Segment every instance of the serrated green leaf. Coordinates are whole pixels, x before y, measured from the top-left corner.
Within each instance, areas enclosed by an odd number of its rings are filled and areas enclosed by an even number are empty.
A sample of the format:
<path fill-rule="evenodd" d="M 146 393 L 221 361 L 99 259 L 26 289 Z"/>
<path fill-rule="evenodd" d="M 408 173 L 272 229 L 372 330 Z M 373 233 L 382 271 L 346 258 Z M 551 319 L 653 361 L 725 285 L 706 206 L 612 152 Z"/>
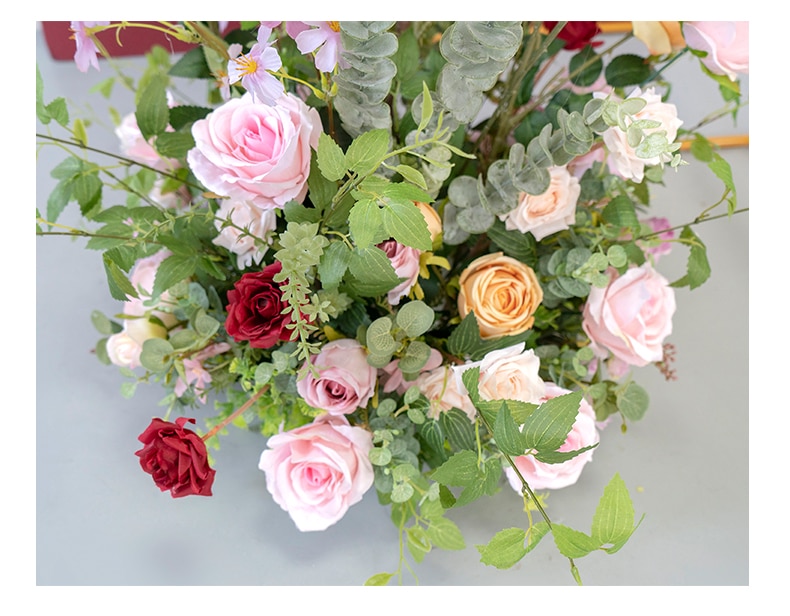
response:
<path fill-rule="evenodd" d="M 430 551 L 432 546 L 427 534 L 423 528 L 418 526 L 406 527 L 407 546 L 411 555 L 417 563 L 422 562 L 426 554 Z"/>
<path fill-rule="evenodd" d="M 399 284 L 401 280 L 396 274 L 391 262 L 384 251 L 372 245 L 371 247 L 363 249 L 356 248 L 352 253 L 349 268 L 354 280 L 352 290 L 360 295 L 370 297 L 385 293 Z"/>
<path fill-rule="evenodd" d="M 156 299 L 165 291 L 174 285 L 192 276 L 195 272 L 197 266 L 198 260 L 197 256 L 185 256 L 174 254 L 164 259 L 159 266 L 156 273 L 152 293 L 152 298 Z"/>
<path fill-rule="evenodd" d="M 342 179 L 346 173 L 346 158 L 340 146 L 328 134 L 320 133 L 317 154 L 317 162 L 322 175 L 326 180 L 335 181 Z"/>
<path fill-rule="evenodd" d="M 431 236 L 425 219 L 420 210 L 410 201 L 405 202 L 389 200 L 382 210 L 382 220 L 386 233 L 400 244 L 424 251 L 430 250 L 432 246 Z"/>
<path fill-rule="evenodd" d="M 360 135 L 353 140 L 346 153 L 346 164 L 350 170 L 360 175 L 366 175 L 374 172 L 385 157 L 389 149 L 390 133 L 387 129 L 375 129 Z"/>
<path fill-rule="evenodd" d="M 617 88 L 640 84 L 649 78 L 651 70 L 650 64 L 646 62 L 644 58 L 634 54 L 622 54 L 613 58 L 606 67 L 605 72 L 606 81 L 611 86 Z"/>
<path fill-rule="evenodd" d="M 509 569 L 521 560 L 530 550 L 524 545 L 527 540 L 527 531 L 519 528 L 510 528 L 497 532 L 488 544 L 475 546 L 481 555 L 481 563 L 501 569 Z M 536 533 L 534 528 L 531 534 L 535 536 L 540 535 L 535 541 L 535 545 L 546 533 L 549 528 L 544 524 L 545 529 Z"/>
<path fill-rule="evenodd" d="M 456 524 L 446 517 L 432 519 L 426 529 L 426 533 L 432 544 L 441 549 L 450 550 L 463 550 L 466 546 L 461 532 Z"/>
<path fill-rule="evenodd" d="M 622 546 L 635 530 L 634 524 L 635 514 L 633 504 L 625 483 L 617 472 L 605 488 L 594 515 L 591 530 L 591 538 L 600 545 Z"/>
<path fill-rule="evenodd" d="M 524 454 L 526 449 L 526 443 L 524 435 L 521 433 L 518 426 L 512 418 L 507 402 L 503 400 L 500 405 L 493 428 L 495 441 L 497 446 L 502 452 L 511 456 L 519 456 Z"/>
<path fill-rule="evenodd" d="M 126 301 L 133 298 L 140 297 L 126 275 L 116 263 L 111 258 L 106 251 L 103 255 L 103 262 L 107 278 L 111 296 L 115 299 L 121 301 Z"/>
<path fill-rule="evenodd" d="M 556 546 L 562 555 L 568 558 L 580 558 L 587 555 L 595 550 L 600 548 L 601 544 L 582 532 L 578 531 L 566 526 L 554 523 L 552 527 L 552 532 Z"/>
<path fill-rule="evenodd" d="M 456 453 L 452 456 L 443 464 L 431 473 L 431 479 L 440 483 L 446 486 L 466 486 L 476 482 L 478 476 L 477 459 L 477 455 L 474 451 L 468 450 L 463 450 Z"/>
<path fill-rule="evenodd" d="M 549 399 L 540 405 L 527 419 L 524 424 L 523 429 L 527 449 L 533 449 L 540 451 L 554 452 L 565 443 L 578 414 L 582 395 L 582 391 L 576 391 Z"/>
<path fill-rule="evenodd" d="M 626 228 L 639 228 L 639 223 L 633 202 L 626 195 L 618 195 L 607 204 L 602 213 L 603 220 L 607 223 L 615 227 Z"/>
<path fill-rule="evenodd" d="M 574 458 L 580 454 L 597 447 L 598 443 L 576 450 L 568 451 L 541 452 L 536 454 L 535 458 L 541 462 L 551 464 L 560 464 Z"/>
<path fill-rule="evenodd" d="M 164 158 L 186 158 L 187 152 L 195 146 L 195 142 L 191 133 L 187 132 L 164 132 L 157 137 L 155 143 L 155 147 L 158 153 Z"/>
<path fill-rule="evenodd" d="M 342 281 L 351 260 L 351 250 L 344 241 L 333 241 L 324 251 L 318 266 L 318 274 L 322 284 L 323 288 L 330 288 L 335 287 Z"/>
<path fill-rule="evenodd" d="M 349 229 L 354 242 L 358 248 L 365 249 L 388 238 L 391 235 L 383 229 L 383 217 L 381 209 L 377 203 L 371 199 L 364 199 L 355 203 L 348 216 Z"/>
<path fill-rule="evenodd" d="M 398 173 L 407 181 L 427 191 L 428 187 L 423 174 L 418 170 L 405 164 L 399 164 L 393 169 Z"/>
<path fill-rule="evenodd" d="M 689 226 L 685 226 L 680 234 L 680 238 L 691 242 L 689 255 L 687 263 L 687 271 L 686 275 L 670 284 L 671 287 L 682 287 L 687 286 L 692 290 L 702 285 L 710 277 L 711 271 L 710 265 L 707 256 L 707 250 L 704 244 Z"/>

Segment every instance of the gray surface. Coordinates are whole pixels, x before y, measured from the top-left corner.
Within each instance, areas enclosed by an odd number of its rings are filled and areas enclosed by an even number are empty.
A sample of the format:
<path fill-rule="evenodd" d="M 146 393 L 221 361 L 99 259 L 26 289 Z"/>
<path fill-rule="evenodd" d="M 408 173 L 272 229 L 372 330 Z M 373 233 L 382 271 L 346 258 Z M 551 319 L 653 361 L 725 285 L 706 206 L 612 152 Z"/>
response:
<path fill-rule="evenodd" d="M 269 496 L 257 464 L 265 439 L 236 429 L 223 438 L 216 458 L 214 497 L 174 499 L 156 488 L 133 454 L 138 447 L 137 436 L 158 412 L 162 392 L 156 385 L 141 386 L 132 400 L 120 397 L 122 378 L 115 368 L 102 366 L 90 352 L 98 337 L 89 320 L 93 309 L 113 314 L 119 306 L 108 294 L 100 254 L 84 249 L 84 241 L 50 237 L 36 239 L 36 581 L 38 585 L 361 585 L 369 575 L 398 567 L 396 528 L 372 491 L 336 525 L 321 533 L 300 533 Z M 577 561 L 585 585 L 749 585 L 749 479 L 748 214 L 696 227 L 707 245 L 714 278 L 700 289 L 677 292 L 678 310 L 670 340 L 678 347 L 677 381 L 667 383 L 654 367 L 637 370 L 636 377 L 651 393 L 651 410 L 624 435 L 615 424 L 606 430 L 594 459 L 575 486 L 553 493 L 547 501 L 553 520 L 587 530 L 603 486 L 619 471 L 629 488 L 638 514 L 647 516 L 628 544 L 616 555 L 594 554 Z M 525 525 L 520 499 L 506 485 L 496 497 L 450 513 L 463 530 L 469 547 L 461 552 L 433 551 L 415 569 L 421 585 L 574 585 L 566 562 L 548 539 L 514 568 L 504 572 L 482 565 L 474 545 L 486 542 L 500 528 Z M 706 168 L 693 164 L 667 176 L 668 189 L 654 191 L 659 208 L 678 223 L 688 221 L 721 195 L 720 183 Z M 60 94 L 85 110 L 89 86 L 110 75 L 104 62 L 101 73 L 80 74 L 70 62 L 52 62 L 39 32 L 36 56 L 49 100 Z M 64 157 L 54 146 L 41 149 L 37 165 L 37 206 L 43 210 L 53 183 L 47 172 Z M 725 150 L 724 155 L 731 162 L 742 206 L 748 206 L 748 149 Z M 679 247 L 659 267 L 671 280 L 681 276 L 687 252 Z M 110 126 L 93 125 L 90 144 L 111 149 L 117 148 Z M 112 102 L 122 114 L 132 110 L 130 95 L 117 88 Z M 102 99 L 92 95 L 90 105 L 104 118 Z M 675 87 L 689 101 L 695 89 Z M 416 583 L 410 572 L 404 571 L 404 584 Z M 64 215 L 63 222 L 76 222 L 74 215 Z"/>

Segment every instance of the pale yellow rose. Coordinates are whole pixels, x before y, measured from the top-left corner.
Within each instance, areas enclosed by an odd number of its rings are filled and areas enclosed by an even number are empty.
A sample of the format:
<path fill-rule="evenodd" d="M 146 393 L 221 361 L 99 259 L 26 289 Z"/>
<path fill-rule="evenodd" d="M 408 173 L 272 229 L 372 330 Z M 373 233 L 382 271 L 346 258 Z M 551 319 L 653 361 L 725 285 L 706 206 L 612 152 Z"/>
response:
<path fill-rule="evenodd" d="M 434 244 L 442 232 L 442 221 L 438 213 L 430 204 L 422 202 L 414 201 L 415 205 L 419 208 L 428 226 L 428 229 L 431 235 L 431 239 Z"/>
<path fill-rule="evenodd" d="M 664 55 L 684 48 L 686 44 L 681 28 L 681 23 L 678 21 L 632 21 L 633 36 L 644 43 L 651 55 Z"/>
<path fill-rule="evenodd" d="M 498 252 L 483 256 L 470 263 L 461 275 L 459 281 L 460 289 L 458 297 L 458 306 L 460 315 L 463 319 L 469 312 L 473 311 L 478 322 L 481 338 L 488 339 L 521 333 L 531 328 L 534 322 L 534 313 L 542 301 L 543 293 L 534 271 L 524 263 Z"/>

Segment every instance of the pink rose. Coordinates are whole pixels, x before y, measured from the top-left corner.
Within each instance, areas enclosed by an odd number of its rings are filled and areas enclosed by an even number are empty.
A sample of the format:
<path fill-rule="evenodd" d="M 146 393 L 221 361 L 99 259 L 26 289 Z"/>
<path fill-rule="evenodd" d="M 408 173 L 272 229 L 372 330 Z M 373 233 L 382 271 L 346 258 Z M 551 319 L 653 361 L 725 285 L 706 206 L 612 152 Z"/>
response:
<path fill-rule="evenodd" d="M 518 456 L 513 460 L 520 473 L 533 490 L 558 489 L 574 484 L 578 479 L 585 465 L 592 460 L 593 450 L 588 450 L 567 461 L 557 464 L 551 464 L 538 461 L 531 455 Z M 599 439 L 593 407 L 582 398 L 576 420 L 564 444 L 558 450 L 562 452 L 577 450 L 597 443 Z M 546 395 L 541 398 L 541 403 L 558 396 L 570 393 L 570 391 L 562 388 L 551 382 L 546 382 Z M 512 488 L 520 494 L 522 486 L 521 481 L 509 465 L 505 469 L 506 476 Z"/>
<path fill-rule="evenodd" d="M 591 168 L 592 168 L 595 163 L 602 163 L 605 159 L 605 151 L 603 147 L 593 147 L 588 153 L 577 157 L 571 160 L 567 166 L 569 172 L 577 178 L 581 179 L 586 171 Z"/>
<path fill-rule="evenodd" d="M 384 393 L 389 393 L 393 391 L 403 394 L 411 385 L 416 384 L 416 381 L 409 381 L 405 380 L 402 372 L 399 367 L 399 360 L 395 359 L 386 366 L 379 370 L 379 382 Z M 438 350 L 431 348 L 429 358 L 420 371 L 422 373 L 432 370 L 441 366 L 443 359 L 441 354 Z"/>
<path fill-rule="evenodd" d="M 416 384 L 421 392 L 430 401 L 430 408 L 426 415 L 432 419 L 439 419 L 440 414 L 456 407 L 466 413 L 470 420 L 474 423 L 476 416 L 476 410 L 463 385 L 459 382 L 450 366 L 441 366 L 423 373 L 417 379 Z"/>
<path fill-rule="evenodd" d="M 267 488 L 276 503 L 289 514 L 299 530 L 304 532 L 324 530 L 341 519 L 349 507 L 360 501 L 365 493 L 373 484 L 374 474 L 368 455 L 372 445 L 372 434 L 362 428 L 350 426 L 346 418 L 323 414 L 307 425 L 271 437 L 267 443 L 268 449 L 261 454 L 259 468 L 266 473 Z"/>
<path fill-rule="evenodd" d="M 522 342 L 509 347 L 487 353 L 481 361 L 454 367 L 459 381 L 464 370 L 475 367 L 480 367 L 479 394 L 483 400 L 513 399 L 536 404 L 545 393 L 545 384 L 539 375 L 540 361 L 532 349 L 524 350 L 525 344 Z M 467 392 L 461 381 L 462 391 Z"/>
<path fill-rule="evenodd" d="M 421 252 L 417 249 L 400 244 L 394 240 L 390 239 L 378 244 L 378 247 L 386 253 L 398 277 L 406 279 L 387 293 L 388 302 L 392 305 L 399 304 L 400 299 L 408 294 L 417 280 L 419 272 L 419 264 Z"/>
<path fill-rule="evenodd" d="M 282 208 L 290 200 L 303 201 L 307 191 L 307 180 L 310 168 L 311 148 L 316 150 L 322 129 L 319 113 L 291 94 L 286 94 L 280 98 L 275 106 L 253 101 L 252 96 L 248 92 L 241 97 L 229 100 L 206 117 L 194 123 L 192 130 L 196 145 L 186 155 L 190 168 L 209 191 L 241 201 L 249 201 L 263 209 Z"/>
<path fill-rule="evenodd" d="M 139 259 L 135 264 L 130 273 L 129 280 L 138 293 L 140 297 L 131 299 L 124 304 L 124 314 L 136 316 L 150 314 L 161 320 L 166 327 L 172 327 L 177 321 L 176 317 L 166 310 L 155 310 L 156 307 L 166 308 L 170 300 L 169 292 L 165 291 L 160 295 L 156 306 L 150 305 L 156 275 L 160 264 L 172 254 L 166 250 L 162 250 L 152 255 Z M 128 326 L 132 321 L 127 321 Z"/>
<path fill-rule="evenodd" d="M 550 178 L 550 184 L 542 194 L 536 195 L 521 193 L 517 207 L 506 214 L 498 216 L 504 222 L 507 230 L 517 230 L 523 233 L 530 232 L 538 241 L 549 235 L 568 228 L 575 222 L 576 205 L 580 194 L 580 187 L 579 180 L 571 174 L 565 166 L 555 166 L 549 168 Z"/>
<path fill-rule="evenodd" d="M 171 170 L 179 166 L 177 159 L 163 158 L 149 141 L 145 140 L 138 126 L 135 113 L 128 113 L 114 131 L 120 142 L 121 152 L 127 157 L 135 161 L 162 171 Z"/>
<path fill-rule="evenodd" d="M 672 331 L 672 317 L 676 308 L 674 292 L 667 280 L 647 264 L 637 267 L 633 267 L 619 277 L 614 269 L 610 269 L 610 284 L 604 289 L 593 287 L 584 306 L 582 327 L 592 341 L 592 348 L 601 356 L 606 356 L 606 349 L 616 357 L 630 365 L 641 366 L 663 360 L 663 341 Z"/>
<path fill-rule="evenodd" d="M 625 179 L 632 179 L 637 182 L 641 182 L 644 177 L 645 166 L 654 166 L 662 163 L 661 157 L 643 158 L 638 157 L 634 148 L 628 142 L 626 132 L 616 126 L 607 129 L 603 134 L 603 141 L 609 153 L 608 162 L 611 171 Z M 627 98 L 640 98 L 646 101 L 645 107 L 634 115 L 635 120 L 647 119 L 656 121 L 660 123 L 660 127 L 649 129 L 644 129 L 644 134 L 648 135 L 660 131 L 665 131 L 667 140 L 671 143 L 676 139 L 678 129 L 683 123 L 677 116 L 677 110 L 674 104 L 663 103 L 660 95 L 656 93 L 654 88 L 649 88 L 643 92 L 638 86 Z M 595 97 L 604 97 L 596 93 Z"/>
<path fill-rule="evenodd" d="M 707 52 L 707 56 L 700 60 L 713 74 L 725 75 L 734 81 L 739 73 L 748 73 L 749 59 L 749 30 L 747 21 L 688 21 L 683 23 L 683 32 L 687 45 L 692 49 Z"/>
<path fill-rule="evenodd" d="M 312 361 L 318 372 L 318 377 L 314 377 L 312 373 L 297 381 L 297 392 L 312 407 L 323 410 L 332 415 L 343 415 L 352 413 L 358 408 L 364 408 L 372 397 L 375 389 L 377 372 L 367 361 L 367 355 L 363 346 L 354 339 L 340 339 L 325 344 L 318 355 Z"/>

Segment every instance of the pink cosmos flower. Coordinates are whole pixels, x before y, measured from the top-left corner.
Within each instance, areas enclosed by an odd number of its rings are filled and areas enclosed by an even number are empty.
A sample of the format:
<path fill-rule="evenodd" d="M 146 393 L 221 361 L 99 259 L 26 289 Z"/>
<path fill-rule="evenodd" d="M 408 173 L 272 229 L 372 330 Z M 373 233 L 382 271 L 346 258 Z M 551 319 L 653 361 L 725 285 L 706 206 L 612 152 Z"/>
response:
<path fill-rule="evenodd" d="M 185 368 L 186 381 L 179 376 L 174 387 L 174 393 L 179 397 L 183 395 L 190 384 L 194 384 L 194 389 L 201 403 L 206 404 L 206 392 L 207 386 L 212 380 L 211 374 L 204 368 L 203 363 L 204 360 L 230 350 L 230 345 L 226 343 L 217 343 L 208 346 L 191 357 L 183 360 L 184 370 Z"/>
<path fill-rule="evenodd" d="M 297 33 L 297 26 L 290 26 L 299 22 L 290 22 L 286 27 L 289 35 L 293 37 L 299 50 L 305 54 L 315 52 L 315 67 L 322 72 L 331 72 L 337 66 L 346 69 L 349 65 L 341 56 L 343 49 L 341 41 L 339 23 L 335 21 L 306 21 L 301 23 L 306 27 Z"/>
<path fill-rule="evenodd" d="M 637 242 L 648 254 L 652 255 L 654 264 L 662 256 L 669 254 L 672 248 L 672 244 L 670 240 L 674 239 L 675 233 L 671 230 L 671 223 L 667 218 L 659 217 L 652 217 L 643 221 L 651 228 L 653 232 L 659 233 L 657 237 L 652 238 L 650 242 Z"/>
<path fill-rule="evenodd" d="M 251 93 L 253 100 L 257 99 L 272 106 L 284 93 L 284 87 L 277 77 L 268 72 L 281 69 L 282 63 L 277 50 L 270 46 L 268 39 L 271 33 L 272 29 L 261 25 L 258 32 L 258 39 L 248 54 L 231 58 L 228 63 L 228 83 L 232 84 L 241 81 L 243 87 Z"/>
<path fill-rule="evenodd" d="M 75 39 L 76 47 L 74 58 L 77 68 L 82 72 L 87 72 L 90 66 L 93 66 L 97 71 L 100 70 L 97 55 L 99 51 L 94 41 L 85 30 L 90 28 L 109 25 L 110 21 L 71 21 L 71 30 L 74 32 L 73 37 Z"/>

